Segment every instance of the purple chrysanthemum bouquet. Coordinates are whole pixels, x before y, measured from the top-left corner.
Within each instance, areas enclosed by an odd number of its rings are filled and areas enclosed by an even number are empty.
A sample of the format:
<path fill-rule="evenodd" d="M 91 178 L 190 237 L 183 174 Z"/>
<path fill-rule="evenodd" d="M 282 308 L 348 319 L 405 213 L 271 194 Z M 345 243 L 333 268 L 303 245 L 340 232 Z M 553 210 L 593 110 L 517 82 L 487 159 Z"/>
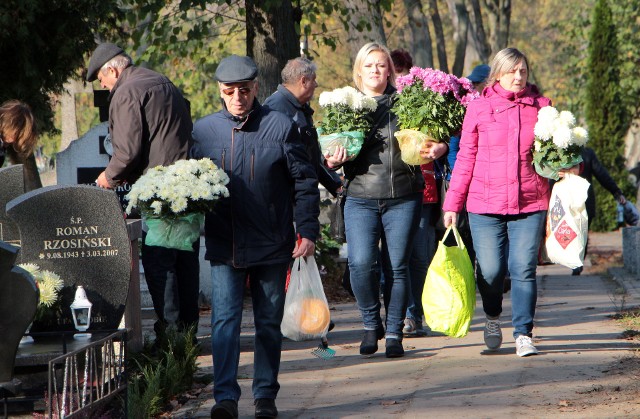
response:
<path fill-rule="evenodd" d="M 470 80 L 452 75 L 439 70 L 428 68 L 412 67 L 408 75 L 398 77 L 396 81 L 398 91 L 397 98 L 392 110 L 398 116 L 398 125 L 400 129 L 395 135 L 400 145 L 403 160 L 409 164 L 425 164 L 430 161 L 420 156 L 420 150 L 427 141 L 443 142 L 461 128 L 467 104 L 478 96 Z"/>

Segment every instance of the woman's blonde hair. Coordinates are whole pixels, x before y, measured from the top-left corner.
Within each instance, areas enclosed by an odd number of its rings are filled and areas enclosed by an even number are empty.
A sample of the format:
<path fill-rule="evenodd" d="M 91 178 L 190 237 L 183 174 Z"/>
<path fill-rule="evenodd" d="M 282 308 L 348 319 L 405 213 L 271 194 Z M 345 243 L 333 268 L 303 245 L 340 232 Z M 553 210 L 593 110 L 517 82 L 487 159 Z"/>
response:
<path fill-rule="evenodd" d="M 363 85 L 361 75 L 361 68 L 366 58 L 371 52 L 378 51 L 385 54 L 389 71 L 387 83 L 395 87 L 395 83 L 396 75 L 394 65 L 388 48 L 382 44 L 377 42 L 371 42 L 364 45 L 359 51 L 354 61 L 353 72 L 353 81 L 358 90 L 363 91 Z"/>
<path fill-rule="evenodd" d="M 529 63 L 525 54 L 515 48 L 505 48 L 497 53 L 493 59 L 491 65 L 491 70 L 487 82 L 487 86 L 491 86 L 504 74 L 512 70 L 520 61 L 524 61 L 524 62 L 529 70 Z"/>
<path fill-rule="evenodd" d="M 32 153 L 37 143 L 37 134 L 34 116 L 31 109 L 27 104 L 17 100 L 10 100 L 3 103 L 0 107 L 0 135 L 4 138 L 10 136 L 15 140 L 9 145 L 21 156 L 26 157 Z"/>

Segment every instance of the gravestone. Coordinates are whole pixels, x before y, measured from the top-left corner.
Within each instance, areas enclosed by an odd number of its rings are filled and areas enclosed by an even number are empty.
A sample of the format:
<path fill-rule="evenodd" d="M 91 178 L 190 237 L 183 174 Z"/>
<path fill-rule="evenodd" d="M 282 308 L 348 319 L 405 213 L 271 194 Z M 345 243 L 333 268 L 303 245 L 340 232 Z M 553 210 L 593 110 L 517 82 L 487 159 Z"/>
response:
<path fill-rule="evenodd" d="M 71 142 L 66 149 L 56 154 L 56 173 L 58 185 L 73 185 L 82 184 L 95 186 L 97 177 L 104 171 L 109 162 L 112 152 L 110 141 L 108 134 L 108 122 L 103 122 L 90 130 L 84 135 L 78 139 Z M 116 193 L 120 201 L 123 211 L 128 203 L 123 197 L 130 192 L 131 185 L 125 184 L 116 188 Z"/>
<path fill-rule="evenodd" d="M 20 268 L 14 267 L 18 256 L 19 249 L 7 243 L 0 241 L 0 337 L 0 383 L 9 382 L 13 377 L 14 363 L 20 340 L 34 317 L 38 303 L 38 290 L 34 281 L 30 274 Z"/>
<path fill-rule="evenodd" d="M 23 165 L 15 165 L 0 169 L 0 203 L 0 240 L 16 245 L 20 246 L 20 236 L 18 227 L 15 222 L 8 217 L 5 212 L 5 208 L 7 203 L 21 195 L 25 192 L 24 181 Z"/>
<path fill-rule="evenodd" d="M 7 213 L 19 226 L 22 238 L 21 242 L 20 263 L 34 263 L 44 270 L 49 270 L 59 275 L 64 280 L 64 287 L 60 293 L 58 311 L 49 310 L 49 317 L 34 321 L 31 332 L 73 331 L 74 327 L 70 309 L 77 285 L 82 285 L 86 290 L 88 298 L 93 304 L 89 331 L 117 329 L 124 312 L 131 272 L 131 244 L 119 202 L 114 192 L 90 186 L 78 185 L 74 186 L 52 186 L 39 189 L 22 195 L 7 204 Z"/>

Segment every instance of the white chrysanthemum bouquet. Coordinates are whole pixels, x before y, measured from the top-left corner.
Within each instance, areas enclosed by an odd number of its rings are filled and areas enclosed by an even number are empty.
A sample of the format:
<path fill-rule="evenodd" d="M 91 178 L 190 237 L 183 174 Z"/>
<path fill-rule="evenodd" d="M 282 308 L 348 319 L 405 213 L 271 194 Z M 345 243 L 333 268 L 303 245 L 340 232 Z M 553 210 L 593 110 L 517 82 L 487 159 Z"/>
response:
<path fill-rule="evenodd" d="M 145 222 L 149 229 L 145 240 L 145 244 L 191 251 L 193 242 L 199 237 L 200 226 L 204 217 L 204 213 L 212 211 L 217 200 L 230 195 L 226 185 L 229 181 L 228 175 L 207 158 L 198 160 L 180 160 L 169 166 L 158 166 L 149 170 L 137 180 L 126 197 L 130 201 L 125 212 L 130 213 L 134 207 L 139 208 L 145 218 Z"/>
<path fill-rule="evenodd" d="M 568 111 L 559 112 L 552 105 L 540 109 L 538 113 L 538 120 L 534 128 L 535 139 L 533 153 L 533 162 L 536 172 L 542 176 L 552 179 L 559 180 L 558 171 L 572 167 L 582 162 L 581 152 L 588 140 L 588 133 L 583 127 L 575 126 L 576 120 L 572 113 Z"/>
<path fill-rule="evenodd" d="M 366 96 L 354 88 L 349 86 L 321 93 L 318 102 L 323 110 L 323 118 L 318 127 L 320 145 L 323 155 L 334 154 L 336 147 L 341 146 L 346 148 L 348 156 L 352 159 L 356 157 L 362 146 L 366 133 L 371 129 L 372 121 L 369 114 L 377 109 L 377 100 Z"/>
<path fill-rule="evenodd" d="M 47 309 L 53 309 L 53 306 L 58 302 L 59 292 L 63 288 L 64 283 L 60 276 L 53 272 L 48 270 L 41 270 L 38 265 L 31 263 L 26 263 L 17 265 L 31 274 L 36 283 L 39 290 L 39 301 L 36 313 L 36 319 L 41 318 Z"/>

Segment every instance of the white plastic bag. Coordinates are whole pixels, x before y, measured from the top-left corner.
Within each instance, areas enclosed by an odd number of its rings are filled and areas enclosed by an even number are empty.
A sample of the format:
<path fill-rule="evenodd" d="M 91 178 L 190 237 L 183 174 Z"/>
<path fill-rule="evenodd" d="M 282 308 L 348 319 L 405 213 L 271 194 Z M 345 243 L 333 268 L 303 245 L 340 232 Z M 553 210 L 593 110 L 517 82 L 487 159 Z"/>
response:
<path fill-rule="evenodd" d="M 314 258 L 310 256 L 305 259 L 301 257 L 296 258 L 292 267 L 289 285 L 286 296 L 283 319 L 281 325 L 281 331 L 284 336 L 295 341 L 315 339 L 326 336 L 330 320 L 330 316 L 328 304 L 323 288 L 318 269 Z"/>
<path fill-rule="evenodd" d="M 583 266 L 588 230 L 588 220 L 585 203 L 589 186 L 589 182 L 577 175 L 567 174 L 564 178 L 555 184 L 553 188 L 547 217 L 545 246 L 548 257 L 551 262 L 573 269 Z"/>

